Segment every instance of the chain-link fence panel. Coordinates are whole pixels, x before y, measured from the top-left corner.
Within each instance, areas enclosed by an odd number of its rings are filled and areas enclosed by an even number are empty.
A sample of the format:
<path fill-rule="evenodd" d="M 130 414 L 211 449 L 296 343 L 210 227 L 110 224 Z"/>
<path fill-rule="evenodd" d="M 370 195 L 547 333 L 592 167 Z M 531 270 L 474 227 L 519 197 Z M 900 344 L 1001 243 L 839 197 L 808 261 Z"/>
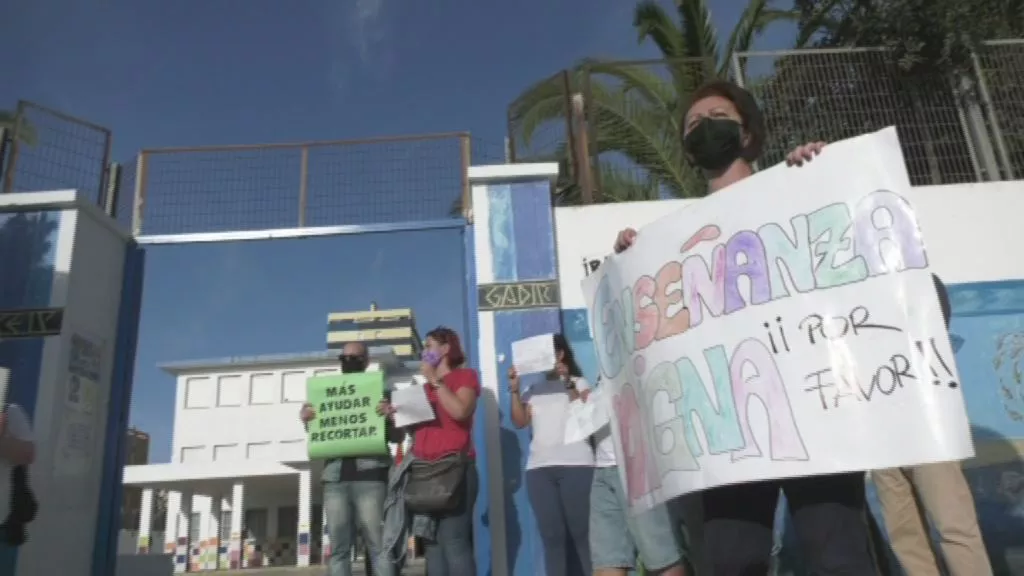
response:
<path fill-rule="evenodd" d="M 933 185 L 978 181 L 979 177 L 965 123 L 963 110 L 948 80 L 944 78 L 905 80 L 888 53 L 879 49 L 816 49 L 737 54 L 744 84 L 758 97 L 764 111 L 768 136 L 762 162 L 767 166 L 781 161 L 789 150 L 808 141 L 836 141 L 895 125 L 899 134 L 912 184 Z"/>
<path fill-rule="evenodd" d="M 2 186 L 4 193 L 73 189 L 80 191 L 99 204 L 104 194 L 106 167 L 110 156 L 111 132 L 105 128 L 34 103 L 22 101 L 17 106 L 15 127 L 10 135 L 11 141 Z"/>
<path fill-rule="evenodd" d="M 471 143 L 466 132 L 337 142 L 148 150 L 142 152 L 141 183 L 136 188 L 142 195 L 142 220 L 140 233 L 149 235 L 236 231 L 335 225 L 361 225 L 441 219 L 459 215 L 468 189 L 467 172 L 471 159 Z"/>
<path fill-rule="evenodd" d="M 1024 96 L 1021 91 L 1024 86 L 1024 39 L 987 41 L 976 55 L 975 66 L 982 98 L 988 110 L 989 128 L 1004 171 L 1003 178 L 1011 179 L 1024 177 Z"/>

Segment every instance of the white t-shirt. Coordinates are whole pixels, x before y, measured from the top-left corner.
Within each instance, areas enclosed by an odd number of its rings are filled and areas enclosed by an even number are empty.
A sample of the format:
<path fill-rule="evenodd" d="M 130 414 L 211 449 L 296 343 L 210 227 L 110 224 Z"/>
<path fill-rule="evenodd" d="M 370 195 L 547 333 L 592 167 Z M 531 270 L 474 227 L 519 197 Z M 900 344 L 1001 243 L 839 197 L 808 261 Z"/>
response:
<path fill-rule="evenodd" d="M 614 442 L 610 426 L 606 426 L 593 435 L 596 446 L 595 451 L 595 466 L 601 468 L 612 467 L 617 466 L 617 462 L 614 447 Z"/>
<path fill-rule="evenodd" d="M 530 406 L 532 435 L 526 469 L 556 466 L 594 466 L 594 452 L 588 442 L 582 441 L 569 444 L 565 443 L 565 430 L 567 422 L 570 399 L 564 383 L 560 380 L 540 383 L 533 386 L 527 391 L 525 401 Z M 577 378 L 576 383 L 577 392 L 582 392 L 589 389 L 589 384 L 582 378 Z"/>
<path fill-rule="evenodd" d="M 6 412 L 6 429 L 5 434 L 9 437 L 24 441 L 33 441 L 30 421 L 24 409 L 15 404 L 8 404 Z M 10 503 L 10 484 L 12 464 L 0 457 L 0 522 L 5 521 L 9 513 Z"/>

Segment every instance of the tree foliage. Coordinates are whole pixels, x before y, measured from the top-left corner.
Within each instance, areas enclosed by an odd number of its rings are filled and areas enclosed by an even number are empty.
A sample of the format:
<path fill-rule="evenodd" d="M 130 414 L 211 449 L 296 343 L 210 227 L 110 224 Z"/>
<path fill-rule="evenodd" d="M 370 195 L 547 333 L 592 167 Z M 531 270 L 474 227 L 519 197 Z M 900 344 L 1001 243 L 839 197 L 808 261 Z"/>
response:
<path fill-rule="evenodd" d="M 706 194 L 704 179 L 685 161 L 680 139 L 680 121 L 690 93 L 707 79 L 727 75 L 733 52 L 748 50 L 756 38 L 772 23 L 798 17 L 796 11 L 775 9 L 769 0 L 750 0 L 725 42 L 721 42 L 705 0 L 677 1 L 673 12 L 652 0 L 645 0 L 636 5 L 633 24 L 639 42 L 652 42 L 664 56 L 663 74 L 648 64 L 586 60 L 576 64 L 567 77 L 558 75 L 541 81 L 527 89 L 510 107 L 509 120 L 516 149 L 532 149 L 535 137 L 544 127 L 565 125 L 568 92 L 582 92 L 587 98 L 587 122 L 594 183 L 599 186 L 603 201 L 631 201 L 662 197 L 694 197 Z M 570 175 L 575 168 L 569 143 L 564 137 L 542 153 L 517 154 L 517 161 L 561 161 Z M 578 203 L 583 196 L 577 188 L 578 179 L 569 177 L 562 180 L 559 194 L 561 203 Z"/>
<path fill-rule="evenodd" d="M 12 137 L 16 131 L 20 142 L 30 145 L 34 145 L 37 141 L 37 136 L 35 128 L 16 113 L 8 111 L 0 110 L 0 129 L 8 130 L 8 137 Z M 14 130 L 17 125 L 19 130 Z M 20 119 L 20 127 L 18 125 Z"/>

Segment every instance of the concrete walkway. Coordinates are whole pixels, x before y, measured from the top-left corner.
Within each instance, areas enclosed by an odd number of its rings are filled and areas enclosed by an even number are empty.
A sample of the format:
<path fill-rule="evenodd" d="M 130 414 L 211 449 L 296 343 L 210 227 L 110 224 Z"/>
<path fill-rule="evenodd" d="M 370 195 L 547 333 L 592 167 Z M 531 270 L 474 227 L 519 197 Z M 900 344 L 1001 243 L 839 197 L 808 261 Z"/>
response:
<path fill-rule="evenodd" d="M 219 576 L 325 576 L 325 566 L 318 565 L 310 567 L 278 567 L 256 568 L 241 570 L 231 570 L 210 572 Z M 425 564 L 421 558 L 408 562 L 402 573 L 403 576 L 425 576 Z M 366 576 L 364 572 L 362 562 L 353 562 L 353 576 Z"/>

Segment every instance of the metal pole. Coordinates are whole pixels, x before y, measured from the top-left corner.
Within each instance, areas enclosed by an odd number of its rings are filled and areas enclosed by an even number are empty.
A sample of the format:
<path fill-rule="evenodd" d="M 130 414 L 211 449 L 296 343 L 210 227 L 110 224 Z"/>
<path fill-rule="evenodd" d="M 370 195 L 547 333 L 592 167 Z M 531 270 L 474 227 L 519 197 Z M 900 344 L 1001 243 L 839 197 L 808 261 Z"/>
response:
<path fill-rule="evenodd" d="M 114 162 L 109 164 L 106 171 L 106 185 L 103 197 L 101 199 L 103 209 L 106 214 L 112 218 L 116 218 L 116 214 L 120 188 L 122 170 L 120 164 Z"/>
<path fill-rule="evenodd" d="M 3 192 L 8 193 L 13 192 L 14 186 L 14 178 L 20 146 L 19 140 L 26 106 L 26 101 L 19 101 L 15 112 L 13 133 L 10 138 L 10 151 L 8 159 L 6 171 L 4 175 Z"/>
<path fill-rule="evenodd" d="M 308 200 L 308 170 L 309 150 L 307 146 L 301 149 L 300 174 L 300 181 L 298 203 L 298 227 L 306 227 L 306 215 Z"/>
<path fill-rule="evenodd" d="M 460 149 L 462 168 L 462 212 L 464 217 L 468 222 L 472 223 L 472 193 L 468 175 L 471 164 L 471 144 L 469 135 L 463 135 L 460 139 Z"/>
<path fill-rule="evenodd" d="M 8 147 L 8 130 L 0 126 L 0 181 L 2 181 L 3 175 L 5 172 L 6 155 Z"/>
<path fill-rule="evenodd" d="M 989 112 L 988 117 L 998 154 L 1003 166 L 1007 180 L 1015 180 L 1011 158 L 1006 145 L 995 108 L 990 95 L 980 61 L 976 52 L 972 52 L 971 56 L 975 77 L 982 102 Z M 998 173 L 991 175 L 993 180 L 1000 179 Z M 980 126 L 984 126 L 984 117 Z M 984 111 L 979 111 L 982 115 Z"/>
<path fill-rule="evenodd" d="M 145 200 L 147 175 L 146 175 L 148 155 L 144 152 L 140 152 L 137 158 L 136 175 L 135 186 L 133 198 L 133 208 L 131 224 L 131 231 L 133 236 L 140 236 L 142 231 L 143 219 L 143 211 Z"/>

